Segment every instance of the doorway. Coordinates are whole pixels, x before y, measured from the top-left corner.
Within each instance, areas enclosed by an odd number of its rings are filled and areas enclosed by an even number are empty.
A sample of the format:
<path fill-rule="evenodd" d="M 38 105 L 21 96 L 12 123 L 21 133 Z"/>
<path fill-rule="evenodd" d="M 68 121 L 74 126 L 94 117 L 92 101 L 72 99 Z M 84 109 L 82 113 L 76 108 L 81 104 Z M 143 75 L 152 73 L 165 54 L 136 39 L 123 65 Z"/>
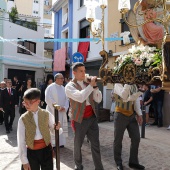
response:
<path fill-rule="evenodd" d="M 34 85 L 34 87 L 36 87 L 35 82 L 35 71 L 26 70 L 12 69 L 8 69 L 8 78 L 12 80 L 13 81 L 14 76 L 17 76 L 19 81 L 21 81 L 23 85 L 24 83 L 25 85 L 25 81 L 29 78 L 31 78 Z"/>

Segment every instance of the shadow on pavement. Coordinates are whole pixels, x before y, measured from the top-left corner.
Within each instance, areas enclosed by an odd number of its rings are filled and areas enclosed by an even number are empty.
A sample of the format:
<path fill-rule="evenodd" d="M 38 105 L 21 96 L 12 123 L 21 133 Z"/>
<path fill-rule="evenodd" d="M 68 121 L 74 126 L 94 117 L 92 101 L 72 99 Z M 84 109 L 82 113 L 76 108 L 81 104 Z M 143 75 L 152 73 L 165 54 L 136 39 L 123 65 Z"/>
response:
<path fill-rule="evenodd" d="M 8 135 L 8 139 L 5 139 L 6 143 L 7 143 L 13 147 L 17 147 L 17 137 L 15 136 L 16 137 Z"/>
<path fill-rule="evenodd" d="M 72 149 L 66 148 L 67 147 L 60 149 L 60 162 L 61 162 L 67 166 L 71 168 L 74 168 L 74 166 L 73 153 Z"/>

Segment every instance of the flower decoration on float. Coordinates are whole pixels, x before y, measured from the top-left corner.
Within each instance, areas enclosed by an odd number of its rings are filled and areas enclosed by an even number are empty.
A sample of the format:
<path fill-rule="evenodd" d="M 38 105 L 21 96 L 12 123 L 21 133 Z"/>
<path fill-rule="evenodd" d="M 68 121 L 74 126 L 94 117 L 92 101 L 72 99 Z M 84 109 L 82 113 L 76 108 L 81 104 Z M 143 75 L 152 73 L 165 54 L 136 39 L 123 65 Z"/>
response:
<path fill-rule="evenodd" d="M 136 70 L 140 70 L 140 72 L 147 72 L 152 69 L 158 69 L 161 67 L 162 61 L 162 50 L 155 47 L 145 46 L 144 45 L 136 46 L 135 45 L 131 48 L 129 49 L 127 54 L 120 55 L 115 61 L 115 66 L 113 70 L 114 75 L 115 74 L 119 74 L 127 64 L 132 64 L 138 69 Z"/>

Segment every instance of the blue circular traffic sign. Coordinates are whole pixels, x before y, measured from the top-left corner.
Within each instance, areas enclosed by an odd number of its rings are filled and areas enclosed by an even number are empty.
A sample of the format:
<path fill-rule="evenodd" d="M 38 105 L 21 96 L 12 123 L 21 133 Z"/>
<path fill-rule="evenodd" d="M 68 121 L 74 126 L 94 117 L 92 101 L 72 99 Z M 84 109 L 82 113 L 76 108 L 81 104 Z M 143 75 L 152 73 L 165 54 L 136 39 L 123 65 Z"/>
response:
<path fill-rule="evenodd" d="M 72 57 L 72 61 L 73 63 L 80 62 L 84 62 L 84 57 L 81 53 L 77 52 L 73 54 Z"/>

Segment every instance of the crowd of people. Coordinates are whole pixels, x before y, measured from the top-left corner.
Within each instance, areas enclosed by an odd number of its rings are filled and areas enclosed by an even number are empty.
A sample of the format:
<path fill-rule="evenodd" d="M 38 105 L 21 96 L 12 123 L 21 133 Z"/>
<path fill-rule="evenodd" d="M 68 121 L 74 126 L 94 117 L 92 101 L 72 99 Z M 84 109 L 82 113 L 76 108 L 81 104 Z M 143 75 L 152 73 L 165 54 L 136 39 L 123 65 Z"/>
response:
<path fill-rule="evenodd" d="M 35 170 L 44 169 L 53 170 L 53 159 L 52 154 L 55 154 L 56 149 L 54 128 L 56 130 L 60 130 L 59 147 L 62 148 L 66 146 L 66 138 L 68 135 L 68 113 L 69 113 L 74 136 L 74 151 L 73 158 L 75 165 L 74 170 L 84 170 L 81 149 L 86 136 L 90 143 L 92 156 L 94 164 L 96 170 L 103 170 L 104 168 L 102 163 L 100 151 L 99 130 L 95 106 L 95 103 L 100 103 L 102 99 L 102 94 L 97 85 L 95 76 L 90 76 L 88 80 L 86 80 L 85 73 L 85 68 L 84 64 L 78 62 L 73 65 L 73 72 L 74 78 L 65 80 L 63 75 L 59 72 L 54 76 L 48 74 L 45 83 L 38 89 L 33 86 L 32 79 L 28 78 L 24 85 L 18 80 L 17 76 L 14 77 L 13 82 L 9 79 L 5 79 L 0 84 L 0 124 L 5 123 L 6 133 L 10 133 L 13 129 L 12 125 L 15 117 L 15 107 L 19 106 L 19 111 L 20 117 L 18 123 L 17 135 L 19 155 L 22 165 L 22 170 Z M 145 107 L 146 119 L 146 126 L 149 126 L 149 113 L 151 105 L 154 109 L 154 117 L 155 121 L 151 124 L 162 128 L 163 124 L 163 116 L 162 111 L 164 92 L 160 87 L 155 86 L 141 85 L 138 87 L 135 85 L 124 85 L 116 83 L 112 92 L 112 100 L 114 104 L 114 109 L 112 108 L 114 115 L 114 145 L 113 143 L 114 159 L 118 170 L 123 170 L 122 160 L 121 156 L 122 152 L 122 142 L 125 130 L 127 129 L 131 142 L 129 162 L 129 167 L 137 169 L 145 169 L 145 167 L 139 163 L 138 155 L 138 151 L 140 140 L 139 125 L 143 124 L 142 111 L 142 107 Z M 54 118 L 54 104 L 61 106 L 58 110 L 59 116 L 59 122 L 55 123 Z"/>
<path fill-rule="evenodd" d="M 142 105 L 140 106 L 145 106 L 146 120 L 146 126 L 151 125 L 157 125 L 159 127 L 163 127 L 163 115 L 162 111 L 164 99 L 164 90 L 162 90 L 160 86 L 150 85 L 143 85 L 143 86 L 140 90 L 143 92 L 141 100 L 142 100 L 141 103 Z M 149 123 L 149 117 L 150 107 L 152 107 L 154 115 L 154 122 L 150 124 Z"/>

